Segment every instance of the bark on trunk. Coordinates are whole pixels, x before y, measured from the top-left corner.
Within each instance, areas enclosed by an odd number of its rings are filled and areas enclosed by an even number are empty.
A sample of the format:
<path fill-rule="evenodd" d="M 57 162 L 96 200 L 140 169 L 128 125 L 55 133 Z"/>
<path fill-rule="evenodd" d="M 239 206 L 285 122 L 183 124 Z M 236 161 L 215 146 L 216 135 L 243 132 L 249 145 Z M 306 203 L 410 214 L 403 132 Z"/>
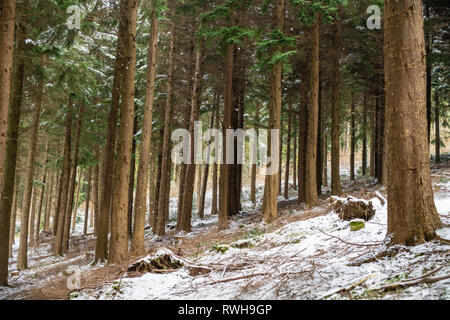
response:
<path fill-rule="evenodd" d="M 387 0 L 385 6 L 385 45 L 384 49 L 386 84 L 386 105 L 388 180 L 388 235 L 392 235 L 391 244 L 416 245 L 435 238 L 435 230 L 443 226 L 441 222 L 434 203 L 430 172 L 428 143 L 427 138 L 426 97 L 426 60 L 423 27 L 422 0 L 406 0 L 401 2 L 392 0 Z"/>
<path fill-rule="evenodd" d="M 355 106 L 354 95 L 352 92 L 351 103 L 351 121 L 350 119 L 351 125 L 350 123 L 351 129 L 351 133 L 350 162 L 350 180 L 354 181 L 355 179 L 355 141 L 356 137 L 355 118 Z"/>
<path fill-rule="evenodd" d="M 341 191 L 340 178 L 340 77 L 340 64 L 342 29 L 341 23 L 338 21 L 335 26 L 333 41 L 333 50 L 332 61 L 333 65 L 332 78 L 332 99 L 331 144 L 331 195 L 340 195 Z"/>
<path fill-rule="evenodd" d="M 435 91 L 435 163 L 440 163 L 440 128 L 439 109 L 439 95 L 438 91 Z"/>
<path fill-rule="evenodd" d="M 286 161 L 285 167 L 284 188 L 284 199 L 288 199 L 289 188 L 290 160 L 291 139 L 291 124 L 292 126 L 291 119 L 291 108 L 287 111 L 289 112 L 288 117 L 288 131 L 287 140 Z"/>
<path fill-rule="evenodd" d="M 277 129 L 281 129 L 281 115 L 282 93 L 282 63 L 280 60 L 273 68 L 271 72 L 271 83 L 269 107 L 269 130 Z M 272 175 L 266 175 L 263 200 L 263 214 L 264 220 L 268 223 L 274 220 L 278 217 L 277 197 L 279 193 L 278 181 L 281 168 L 278 168 L 277 173 Z M 276 0 L 274 4 L 275 6 L 274 19 L 275 17 L 274 27 L 282 31 L 284 27 L 285 8 L 286 4 L 285 0 Z M 269 131 L 268 144 L 268 153 L 270 156 L 272 148 L 277 148 L 279 147 L 276 143 L 272 146 L 271 139 L 271 131 Z M 276 153 L 275 159 L 271 159 L 273 164 L 278 162 L 282 154 Z M 281 48 L 275 48 L 273 53 L 281 52 Z"/>
<path fill-rule="evenodd" d="M 0 71 L 0 114 L 0 199 L 1 203 L 0 210 L 0 286 L 7 285 L 8 267 L 8 256 L 12 255 L 11 228 L 15 228 L 16 215 L 15 215 L 16 209 L 11 210 L 13 205 L 13 199 L 15 184 L 18 142 L 19 134 L 20 113 L 22 98 L 22 92 L 24 73 L 24 58 L 16 57 L 16 68 L 14 76 L 11 106 L 9 104 L 10 100 L 11 72 L 13 60 L 14 27 L 15 1 L 10 0 L 2 1 L 2 8 L 0 8 Z M 25 23 L 19 23 L 17 33 L 17 51 L 22 53 L 25 45 Z M 14 233 L 15 229 L 13 229 L 12 241 L 14 239 Z M 17 195 L 14 200 L 17 201 Z"/>
<path fill-rule="evenodd" d="M 132 238 L 131 253 L 142 256 L 145 252 L 144 242 L 145 220 L 145 216 L 147 204 L 146 190 L 148 182 L 148 176 L 150 157 L 152 130 L 154 93 L 156 69 L 157 46 L 158 34 L 158 20 L 156 11 L 153 8 L 152 15 L 152 28 L 150 36 L 150 41 L 148 55 L 148 62 L 144 116 L 144 120 L 142 126 L 142 133 L 139 165 L 136 186 L 136 197 L 134 211 L 134 230 Z"/>
<path fill-rule="evenodd" d="M 164 129 L 162 151 L 161 174 L 161 181 L 159 187 L 158 214 L 158 220 L 156 228 L 156 232 L 159 236 L 165 233 L 166 212 L 169 210 L 166 206 L 166 191 L 170 186 L 170 180 L 167 174 L 170 163 L 169 153 L 170 149 L 170 127 L 172 108 L 172 87 L 174 67 L 174 60 L 175 28 L 172 24 L 170 37 L 169 60 L 169 66 L 167 82 L 167 91 L 166 106 L 164 118 Z"/>
<path fill-rule="evenodd" d="M 128 254 L 127 216 L 128 202 L 128 188 L 130 176 L 130 167 L 133 132 L 134 110 L 134 102 L 135 90 L 134 83 L 136 64 L 136 37 L 137 9 L 138 5 L 137 1 L 131 1 L 121 0 L 121 16 L 124 21 L 125 30 L 124 45 L 125 69 L 123 77 L 122 99 L 120 107 L 120 127 L 118 143 L 118 155 L 116 163 L 116 175 L 114 181 L 114 193 L 112 209 L 112 220 L 110 242 L 110 250 L 109 261 L 112 263 L 121 263 Z"/>
<path fill-rule="evenodd" d="M 306 155 L 306 166 L 305 189 L 305 202 L 307 207 L 313 207 L 318 203 L 317 180 L 317 172 L 316 168 L 317 162 L 317 143 L 318 139 L 317 135 L 318 131 L 318 117 L 319 107 L 318 103 L 319 93 L 319 21 L 320 17 L 317 12 L 312 29 L 313 34 L 311 63 L 310 80 L 310 98 L 308 124 L 308 129 Z"/>

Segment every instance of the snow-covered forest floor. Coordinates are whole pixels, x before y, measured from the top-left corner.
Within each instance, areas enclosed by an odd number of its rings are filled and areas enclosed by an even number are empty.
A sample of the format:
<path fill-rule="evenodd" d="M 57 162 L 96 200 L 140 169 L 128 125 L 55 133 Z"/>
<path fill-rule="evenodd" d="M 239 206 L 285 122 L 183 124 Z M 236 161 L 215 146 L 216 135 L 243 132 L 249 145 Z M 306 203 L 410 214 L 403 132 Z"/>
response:
<path fill-rule="evenodd" d="M 307 210 L 301 205 L 296 204 L 296 191 L 292 190 L 289 201 L 279 197 L 280 218 L 269 225 L 261 221 L 260 200 L 255 209 L 248 200 L 243 203 L 243 213 L 230 219 L 230 229 L 217 233 L 217 216 L 206 216 L 206 220 L 194 220 L 192 233 L 176 235 L 169 224 L 167 236 L 159 238 L 148 232 L 146 237 L 148 257 L 133 257 L 122 265 L 91 264 L 94 257 L 95 241 L 92 235 L 84 238 L 81 234 L 83 220 L 78 221 L 76 234 L 71 241 L 70 254 L 66 257 L 53 257 L 53 237 L 44 238 L 38 250 L 32 251 L 29 262 L 30 270 L 15 274 L 16 246 L 10 269 L 15 276 L 11 278 L 9 288 L 0 288 L 0 299 L 365 299 L 450 299 L 450 246 L 438 240 L 413 247 L 393 247 L 386 251 L 384 243 L 387 226 L 387 204 L 385 200 L 385 190 L 374 184 L 373 180 L 365 179 L 354 182 L 344 182 L 344 201 L 348 196 L 371 201 L 376 212 L 374 218 L 366 222 L 362 229 L 352 232 L 349 222 L 340 220 L 337 214 L 329 208 L 332 199 L 323 197 L 318 207 Z M 432 174 L 436 205 L 442 221 L 448 227 L 439 231 L 443 238 L 448 238 L 450 219 L 450 167 L 433 167 Z M 80 273 L 81 289 L 67 289 L 67 279 L 71 276 L 74 265 Z M 138 267 L 145 268 L 147 272 L 140 272 Z M 257 195 L 262 198 L 262 186 Z M 128 269 L 133 263 L 136 268 Z"/>

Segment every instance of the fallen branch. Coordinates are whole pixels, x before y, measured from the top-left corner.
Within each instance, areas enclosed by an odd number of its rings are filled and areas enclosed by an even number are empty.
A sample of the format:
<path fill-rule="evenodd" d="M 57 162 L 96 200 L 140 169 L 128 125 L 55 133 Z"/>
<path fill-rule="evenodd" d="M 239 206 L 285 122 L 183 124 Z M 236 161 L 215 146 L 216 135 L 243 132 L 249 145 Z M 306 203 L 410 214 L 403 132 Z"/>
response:
<path fill-rule="evenodd" d="M 446 264 L 443 264 L 443 265 L 419 277 L 409 279 L 385 285 L 372 288 L 368 289 L 373 291 L 382 290 L 391 290 L 396 289 L 399 287 L 407 287 L 415 285 L 422 283 L 433 283 L 442 280 L 450 278 L 450 274 L 438 277 L 430 278 L 429 276 L 436 273 L 446 266 Z"/>
<path fill-rule="evenodd" d="M 346 287 L 338 288 L 328 293 L 320 298 L 321 300 L 338 293 L 345 291 L 347 292 L 361 285 L 367 281 L 375 276 L 377 274 L 371 274 L 359 280 L 354 283 L 347 286 Z"/>
<path fill-rule="evenodd" d="M 341 241 L 342 242 L 350 245 L 363 247 L 370 246 L 378 246 L 384 243 L 382 242 L 368 243 L 362 244 L 349 242 L 342 239 L 338 237 L 327 233 L 320 229 L 318 229 L 319 231 L 332 238 L 334 238 Z"/>

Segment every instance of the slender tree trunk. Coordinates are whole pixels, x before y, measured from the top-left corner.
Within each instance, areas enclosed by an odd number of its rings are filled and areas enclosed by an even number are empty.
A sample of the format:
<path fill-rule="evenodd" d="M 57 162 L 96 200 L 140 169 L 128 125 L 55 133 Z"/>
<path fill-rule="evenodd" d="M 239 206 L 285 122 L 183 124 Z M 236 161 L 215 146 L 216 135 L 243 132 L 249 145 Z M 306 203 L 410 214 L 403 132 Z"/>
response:
<path fill-rule="evenodd" d="M 195 123 L 199 118 L 199 109 L 201 101 L 203 70 L 202 70 L 204 51 L 204 39 L 199 39 L 196 63 L 196 69 L 194 81 L 192 96 L 190 126 L 191 142 L 191 163 L 187 164 L 186 169 L 186 175 L 184 187 L 183 204 L 181 214 L 181 218 L 179 230 L 187 232 L 191 232 L 191 224 L 192 208 L 193 194 L 195 175 L 195 167 L 196 149 L 194 137 L 194 131 Z M 158 221 L 158 234 L 165 234 L 160 225 Z"/>
<path fill-rule="evenodd" d="M 152 17 L 152 27 L 148 55 L 148 63 L 146 89 L 145 107 L 144 112 L 144 119 L 142 127 L 142 134 L 139 165 L 136 186 L 136 197 L 134 211 L 134 230 L 132 238 L 131 253 L 142 256 L 145 252 L 144 242 L 145 218 L 147 203 L 146 191 L 150 159 L 153 113 L 154 89 L 155 83 L 157 50 L 158 30 L 158 20 L 156 11 L 153 8 Z"/>
<path fill-rule="evenodd" d="M 92 173 L 92 168 L 91 166 L 88 170 L 88 174 L 87 181 L 88 179 L 88 184 L 86 192 L 85 211 L 84 224 L 83 229 L 83 233 L 85 237 L 87 234 L 88 225 L 89 213 L 90 193 L 91 191 Z"/>
<path fill-rule="evenodd" d="M 212 200 L 211 211 L 211 215 L 214 215 L 218 213 L 217 202 L 218 177 L 218 159 L 217 159 L 219 155 L 218 152 L 218 143 L 216 143 L 214 151 L 214 155 L 216 159 L 213 164 L 212 167 L 213 171 L 212 182 Z M 217 104 L 216 108 L 217 106 L 215 113 L 215 118 L 216 128 L 220 128 L 220 122 L 219 118 L 220 116 L 219 111 L 219 107 Z"/>
<path fill-rule="evenodd" d="M 284 198 L 287 199 L 290 197 L 288 196 L 289 190 L 289 182 L 290 158 L 291 138 L 291 124 L 292 126 L 291 119 L 291 108 L 287 111 L 289 112 L 288 117 L 288 131 L 287 140 L 286 161 L 285 167 L 284 188 Z"/>
<path fill-rule="evenodd" d="M 370 113 L 370 127 L 371 133 L 370 131 L 371 136 L 370 147 L 370 175 L 371 177 L 375 177 L 375 170 L 376 164 L 375 160 L 376 144 L 376 131 L 375 118 L 375 114 L 376 114 L 374 106 L 372 106 Z"/>
<path fill-rule="evenodd" d="M 352 92 L 351 103 L 351 145 L 350 150 L 351 148 L 350 155 L 350 180 L 354 181 L 355 179 L 355 150 L 356 144 L 355 140 L 356 138 L 355 117 L 355 106 L 354 95 Z"/>
<path fill-rule="evenodd" d="M 440 128 L 439 109 L 439 92 L 435 90 L 435 163 L 440 163 Z"/>
<path fill-rule="evenodd" d="M 100 197 L 99 186 L 101 177 L 98 163 L 94 168 L 94 175 L 93 198 L 93 204 L 94 226 L 94 233 L 97 238 L 96 247 L 97 249 L 97 244 L 101 236 L 100 232 L 106 232 L 106 241 L 103 245 L 106 247 L 101 247 L 105 250 L 104 255 L 107 257 L 108 250 L 108 244 L 107 237 L 109 229 L 108 224 L 109 226 L 109 215 L 110 209 L 107 211 L 106 221 L 101 221 L 101 217 L 100 204 L 101 206 L 100 198 L 104 196 L 103 192 Z M 97 146 L 95 154 L 97 158 L 99 153 L 98 153 L 98 148 Z M 111 206 L 111 198 L 109 198 L 109 209 Z M 98 259 L 102 261 L 107 258 L 100 258 Z M 101 224 L 105 222 L 106 226 Z M 103 174 L 104 178 L 107 174 Z M 105 228 L 105 231 L 100 229 Z M 111 179 L 114 174 L 113 172 Z"/>
<path fill-rule="evenodd" d="M 80 142 L 80 138 L 82 125 L 82 116 L 84 109 L 80 103 L 78 109 L 77 125 L 76 129 L 74 150 L 70 182 L 70 187 L 66 207 L 66 215 L 64 224 L 63 245 L 63 253 L 67 253 L 69 249 L 70 228 L 72 215 L 76 216 L 76 203 L 74 201 L 76 182 L 78 162 L 78 158 Z M 81 177 L 81 171 L 80 174 Z"/>
<path fill-rule="evenodd" d="M 46 188 L 47 184 L 47 174 L 48 170 L 47 166 L 49 161 L 48 159 L 49 153 L 48 155 L 49 149 L 49 142 L 47 137 L 46 147 L 45 150 L 44 171 L 42 181 L 43 185 L 41 188 L 39 204 L 38 209 L 38 217 L 36 225 L 35 234 L 34 236 L 35 240 L 34 244 L 36 248 L 39 244 L 39 234 L 40 230 L 42 213 L 42 209 L 44 201 L 44 195 L 46 191 L 49 192 L 48 188 Z"/>
<path fill-rule="evenodd" d="M 228 202 L 229 182 L 230 166 L 226 160 L 227 147 L 226 138 L 226 130 L 231 128 L 232 124 L 233 92 L 233 73 L 235 44 L 234 43 L 227 45 L 225 68 L 225 75 L 224 106 L 222 130 L 224 141 L 222 149 L 222 164 L 220 165 L 219 188 L 219 204 L 218 231 L 223 230 L 228 228 Z"/>
<path fill-rule="evenodd" d="M 341 191 L 340 178 L 340 89 L 341 83 L 340 78 L 340 63 L 342 31 L 342 27 L 339 18 L 336 24 L 333 37 L 333 50 L 332 61 L 333 65 L 332 76 L 332 81 L 331 85 L 332 89 L 331 132 L 331 195 L 340 195 Z"/>
<path fill-rule="evenodd" d="M 317 192 L 319 196 L 322 194 L 322 189 L 323 181 L 322 177 L 323 171 L 323 128 L 324 127 L 323 120 L 323 112 L 322 95 L 323 89 L 322 82 L 322 73 L 319 71 L 319 75 L 318 102 L 318 119 L 317 142 L 317 146 L 316 169 L 316 180 Z M 320 70 L 320 60 L 319 62 L 319 70 Z"/>
<path fill-rule="evenodd" d="M 170 37 L 169 66 L 167 84 L 167 91 L 166 106 L 164 118 L 164 129 L 162 149 L 161 176 L 161 181 L 159 187 L 158 213 L 156 229 L 156 233 L 162 236 L 165 232 L 166 212 L 167 211 L 165 198 L 166 196 L 166 190 L 170 185 L 170 180 L 167 175 L 170 162 L 169 154 L 170 144 L 170 125 L 172 109 L 172 87 L 174 67 L 174 60 L 175 28 L 172 24 Z"/>
<path fill-rule="evenodd" d="M 364 94 L 363 109 L 362 130 L 362 173 L 363 177 L 366 176 L 367 170 L 367 93 Z"/>
<path fill-rule="evenodd" d="M 57 235 L 58 224 L 61 204 L 63 187 L 62 182 L 63 180 L 64 168 L 59 169 L 59 175 L 57 171 L 56 175 L 57 174 L 56 180 L 57 178 L 56 194 L 57 192 L 56 204 L 53 216 L 54 216 L 52 223 L 52 235 L 55 236 Z M 60 156 L 63 157 L 63 155 Z M 63 149 L 64 151 L 64 146 Z"/>
<path fill-rule="evenodd" d="M 303 71 L 300 76 L 301 77 L 301 81 L 304 85 L 300 89 L 299 119 L 298 138 L 298 166 L 297 164 L 298 172 L 298 199 L 299 203 L 305 202 L 306 196 L 305 186 L 306 170 L 306 146 L 307 142 L 308 122 L 308 102 L 307 97 L 309 84 L 308 81 L 310 71 L 308 66 L 305 62 L 303 65 L 304 66 Z"/>
<path fill-rule="evenodd" d="M 44 232 L 48 231 L 49 229 L 50 217 L 52 200 L 53 200 L 54 179 L 55 174 L 54 173 L 50 171 L 50 175 L 49 178 L 50 184 L 47 192 L 47 196 L 45 206 L 44 221 L 43 228 Z"/>
<path fill-rule="evenodd" d="M 79 201 L 79 195 L 81 186 L 81 182 L 83 173 L 82 168 L 80 168 L 78 177 L 79 176 L 76 190 L 76 194 L 74 202 L 74 212 L 72 220 L 72 231 L 76 230 L 75 229 L 76 224 L 77 212 Z"/>
<path fill-rule="evenodd" d="M 293 145 L 293 155 L 292 153 L 293 159 L 292 169 L 293 173 L 293 189 L 296 190 L 297 190 L 297 142 L 298 142 L 297 138 L 297 134 L 298 130 L 296 130 L 296 124 L 298 120 L 297 116 L 297 112 L 293 112 L 295 113 L 292 115 L 294 118 L 294 132 L 292 141 Z"/>
<path fill-rule="evenodd" d="M 35 169 L 35 161 L 38 136 L 39 121 L 40 119 L 44 87 L 44 79 L 42 78 L 39 82 L 37 90 L 37 95 L 36 104 L 33 111 L 33 119 L 31 127 L 31 133 L 29 142 L 29 146 L 27 164 L 27 173 L 25 183 L 25 188 L 23 202 L 23 208 L 21 216 L 21 226 L 19 250 L 17 265 L 18 270 L 24 270 L 28 268 L 27 258 L 28 244 L 28 239 L 29 219 L 31 204 L 31 198 L 33 187 L 33 181 Z"/>
<path fill-rule="evenodd" d="M 199 205 L 198 216 L 199 214 L 200 219 L 204 219 L 204 215 L 205 201 L 206 193 L 208 178 L 209 171 L 210 153 L 210 149 L 208 149 L 207 154 L 207 158 L 205 159 L 204 170 L 200 194 Z M 214 110 L 211 114 L 210 130 L 214 128 L 214 125 L 215 111 Z"/>
<path fill-rule="evenodd" d="M 282 162 L 283 138 L 283 126 L 284 128 L 283 120 L 280 115 L 280 130 L 279 149 L 279 165 L 278 184 L 278 195 L 281 196 L 282 190 L 282 183 L 281 185 L 282 177 Z"/>
<path fill-rule="evenodd" d="M 317 12 L 312 29 L 313 34 L 311 62 L 312 61 L 310 76 L 310 107 L 308 121 L 308 130 L 306 152 L 305 198 L 306 206 L 309 207 L 315 206 L 318 202 L 317 181 L 317 172 L 316 168 L 317 162 L 317 143 L 318 139 L 317 135 L 318 131 L 318 117 L 319 107 L 318 103 L 319 95 L 319 43 L 320 17 Z"/>
<path fill-rule="evenodd" d="M 422 7 L 422 0 L 406 0 L 401 2 L 392 0 L 387 0 L 385 6 L 385 19 L 384 56 L 386 80 L 387 159 L 388 163 L 388 227 L 387 234 L 392 235 L 391 244 L 416 245 L 435 238 L 435 230 L 443 227 L 434 203 L 429 161 L 429 153 L 427 137 L 426 98 L 426 70 Z"/>
<path fill-rule="evenodd" d="M 137 9 L 138 5 L 137 1 L 130 1 L 122 0 L 121 3 L 122 18 L 124 19 L 126 34 L 124 38 L 124 43 L 125 71 L 123 77 L 122 99 L 120 107 L 120 127 L 118 143 L 118 155 L 116 165 L 116 175 L 114 181 L 114 190 L 110 244 L 110 250 L 109 261 L 112 263 L 121 263 L 128 253 L 127 217 L 128 199 L 128 188 L 130 176 L 129 168 L 131 159 L 131 155 L 134 114 L 134 102 L 135 90 L 134 83 L 136 64 L 136 37 Z"/>
<path fill-rule="evenodd" d="M 59 191 L 61 195 L 58 201 L 57 209 L 59 213 L 57 215 L 57 223 L 56 221 L 57 229 L 56 234 L 55 255 L 60 256 L 63 254 L 63 240 L 64 228 L 66 216 L 66 206 L 69 190 L 70 166 L 71 161 L 70 159 L 71 141 L 71 137 L 72 117 L 71 110 L 67 110 L 66 121 L 65 135 L 64 146 L 64 159 L 60 183 L 60 191 Z M 72 107 L 72 102 L 69 98 L 69 107 Z"/>
<path fill-rule="evenodd" d="M 271 140 L 272 130 L 281 129 L 281 123 L 282 85 L 282 64 L 280 60 L 273 66 L 273 70 L 271 72 L 271 83 L 269 107 L 269 122 L 268 153 L 270 156 L 272 148 L 279 148 L 276 144 L 272 145 Z M 268 223 L 274 220 L 278 217 L 277 197 L 279 193 L 278 181 L 281 168 L 278 168 L 277 173 L 268 176 L 266 172 L 263 202 L 263 214 L 264 220 Z M 286 4 L 285 0 L 276 0 L 274 3 L 275 8 L 274 17 L 274 28 L 281 30 L 283 30 L 284 26 L 285 8 Z M 275 159 L 271 159 L 272 163 L 278 163 L 280 155 L 282 154 L 278 153 Z M 273 52 L 275 54 L 280 52 L 282 48 L 275 48 Z"/>

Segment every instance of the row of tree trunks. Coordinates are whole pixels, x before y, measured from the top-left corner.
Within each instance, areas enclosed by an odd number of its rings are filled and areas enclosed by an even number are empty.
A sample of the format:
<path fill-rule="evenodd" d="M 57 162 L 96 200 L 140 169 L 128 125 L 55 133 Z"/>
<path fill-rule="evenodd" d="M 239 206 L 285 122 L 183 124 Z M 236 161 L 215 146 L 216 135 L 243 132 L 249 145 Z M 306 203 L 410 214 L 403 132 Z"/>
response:
<path fill-rule="evenodd" d="M 116 131 L 120 99 L 120 95 L 122 84 L 122 79 L 124 71 L 124 44 L 125 28 L 123 20 L 119 18 L 119 28 L 114 69 L 114 76 L 113 81 L 111 102 L 108 119 L 108 125 L 106 145 L 104 150 L 106 154 L 111 155 L 104 158 L 104 169 L 102 172 L 100 184 L 102 185 L 102 192 L 100 198 L 98 194 L 99 175 L 98 165 L 96 166 L 94 174 L 94 190 L 93 197 L 94 211 L 97 218 L 95 223 L 96 243 L 96 250 L 95 261 L 97 262 L 106 260 L 108 257 L 108 240 L 109 220 L 111 209 L 111 203 L 113 188 L 115 159 L 116 143 L 117 129 Z"/>
<path fill-rule="evenodd" d="M 31 129 L 27 162 L 27 171 L 25 183 L 25 188 L 23 202 L 23 208 L 21 216 L 21 226 L 19 250 L 17 265 L 18 270 L 23 270 L 28 268 L 27 260 L 28 248 L 28 237 L 29 221 L 34 178 L 35 168 L 36 149 L 37 147 L 39 123 L 41 112 L 44 88 L 44 81 L 42 74 L 38 82 L 36 103 L 33 112 L 33 119 Z"/>
<path fill-rule="evenodd" d="M 309 69 L 305 62 L 303 66 L 302 70 L 305 70 L 300 74 L 301 82 L 300 93 L 299 114 L 298 137 L 298 152 L 297 177 L 298 199 L 299 203 L 305 202 L 306 196 L 306 186 L 305 182 L 306 178 L 306 147 L 307 143 L 308 121 L 308 116 L 309 112 L 308 107 L 307 94 L 309 85 L 308 81 L 309 73 Z"/>
<path fill-rule="evenodd" d="M 196 65 L 192 96 L 191 111 L 189 131 L 191 136 L 191 140 L 190 144 L 191 148 L 190 153 L 191 163 L 186 165 L 186 173 L 184 187 L 184 191 L 182 207 L 180 221 L 179 230 L 187 232 L 191 232 L 191 225 L 192 207 L 195 176 L 195 162 L 197 147 L 194 140 L 194 131 L 195 123 L 199 118 L 199 111 L 202 88 L 203 69 L 202 69 L 205 46 L 204 39 L 199 39 L 196 60 Z M 156 233 L 160 235 L 165 233 L 164 232 L 159 225 Z"/>
<path fill-rule="evenodd" d="M 64 254 L 68 253 L 69 247 L 70 230 L 71 220 L 74 208 L 74 202 L 76 183 L 78 160 L 82 122 L 83 106 L 79 102 L 78 107 L 77 123 L 75 135 L 75 140 L 73 156 L 70 180 L 69 183 L 69 192 L 67 197 L 66 210 L 62 243 L 63 252 Z"/>
<path fill-rule="evenodd" d="M 68 110 L 66 116 L 65 136 L 64 145 L 64 152 L 63 157 L 64 157 L 62 173 L 61 174 L 59 190 L 60 194 L 58 201 L 57 208 L 56 236 L 55 255 L 62 256 L 63 252 L 63 240 L 65 223 L 67 210 L 66 211 L 66 206 L 69 196 L 69 184 L 71 168 L 70 169 L 71 157 L 70 158 L 71 143 L 72 112 L 70 109 L 72 108 L 72 97 L 70 94 L 69 99 Z"/>

